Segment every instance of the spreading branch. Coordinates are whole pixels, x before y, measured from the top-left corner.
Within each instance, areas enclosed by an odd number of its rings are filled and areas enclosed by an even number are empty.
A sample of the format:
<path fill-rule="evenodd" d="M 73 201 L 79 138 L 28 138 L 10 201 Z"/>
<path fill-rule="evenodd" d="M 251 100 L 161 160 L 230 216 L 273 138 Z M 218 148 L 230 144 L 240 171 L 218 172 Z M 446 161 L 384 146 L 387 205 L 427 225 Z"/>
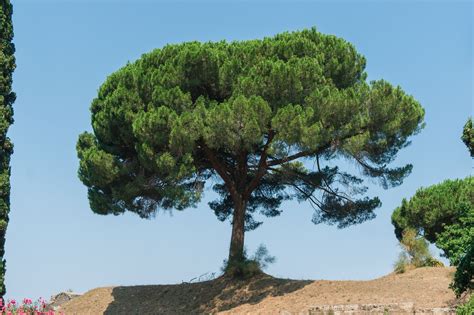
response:
<path fill-rule="evenodd" d="M 292 175 L 306 184 L 314 188 L 314 189 L 318 189 L 342 199 L 343 199 L 353 204 L 353 200 L 349 198 L 345 193 L 341 194 L 333 190 L 327 182 L 325 180 L 326 187 L 324 187 L 320 185 L 315 185 L 296 172 L 286 172 L 287 175 Z M 280 170 L 273 168 L 269 168 L 273 171 L 278 172 L 282 174 L 285 173 Z M 290 184 L 294 187 L 296 185 Z M 308 196 L 307 192 L 305 195 Z M 302 190 L 297 189 L 300 191 Z M 312 193 L 311 196 L 313 196 Z"/>
<path fill-rule="evenodd" d="M 205 144 L 201 144 L 202 147 L 204 152 L 211 163 L 212 166 L 220 176 L 223 180 L 229 191 L 229 192 L 234 200 L 235 201 L 239 199 L 238 193 L 237 190 L 235 183 L 231 177 L 227 172 L 226 168 L 225 167 L 219 160 L 216 156 L 214 152 L 207 146 Z"/>
<path fill-rule="evenodd" d="M 278 159 L 273 160 L 267 163 L 269 167 L 270 166 L 275 166 L 283 164 L 300 158 L 319 154 L 328 149 L 336 142 L 340 142 L 362 134 L 368 130 L 367 126 L 360 128 L 359 131 L 353 134 L 349 134 L 345 136 L 330 142 L 314 150 L 310 150 L 302 151 L 284 158 Z"/>
<path fill-rule="evenodd" d="M 265 174 L 267 170 L 268 166 L 267 164 L 268 150 L 270 145 L 275 135 L 275 133 L 272 129 L 268 134 L 267 141 L 262 150 L 257 169 L 255 176 L 250 183 L 247 188 L 245 192 L 245 196 L 249 196 L 252 192 L 259 184 L 261 179 Z"/>

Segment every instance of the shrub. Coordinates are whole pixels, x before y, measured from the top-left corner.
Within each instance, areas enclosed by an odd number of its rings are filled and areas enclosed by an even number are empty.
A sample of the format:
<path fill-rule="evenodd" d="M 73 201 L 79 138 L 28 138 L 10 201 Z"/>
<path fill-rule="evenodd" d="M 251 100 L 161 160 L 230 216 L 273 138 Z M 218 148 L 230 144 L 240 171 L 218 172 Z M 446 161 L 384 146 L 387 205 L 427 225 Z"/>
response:
<path fill-rule="evenodd" d="M 276 261 L 276 257 L 270 255 L 268 250 L 262 243 L 257 249 L 254 255 L 251 259 L 252 260 L 256 262 L 257 262 L 258 266 L 263 270 L 267 268 L 269 264 L 272 264 Z"/>
<path fill-rule="evenodd" d="M 397 273 L 402 273 L 406 272 L 407 268 L 410 263 L 409 259 L 406 254 L 402 252 L 402 254 L 401 252 L 398 259 L 395 263 L 394 266 L 394 272 Z"/>
<path fill-rule="evenodd" d="M 466 251 L 474 237 L 474 200 L 473 196 L 474 176 L 469 176 L 464 179 L 447 180 L 439 184 L 424 188 L 419 189 L 413 197 L 409 200 L 403 200 L 401 206 L 396 209 L 392 215 L 392 222 L 395 227 L 395 233 L 400 242 L 403 237 L 403 233 L 406 229 L 413 228 L 429 242 L 434 244 L 443 251 L 442 255 L 448 259 L 453 266 L 458 264 L 461 257 Z"/>
<path fill-rule="evenodd" d="M 408 228 L 409 229 L 404 230 L 402 238 L 400 242 L 400 246 L 402 247 L 402 252 L 397 260 L 394 265 L 394 271 L 397 273 L 402 273 L 406 271 L 408 267 L 418 268 L 421 267 L 434 267 L 443 266 L 443 264 L 432 256 L 429 250 L 429 246 L 427 241 L 423 237 L 418 235 L 416 230 Z"/>
<path fill-rule="evenodd" d="M 474 294 L 472 294 L 468 302 L 462 305 L 457 308 L 456 313 L 458 315 L 470 315 L 474 314 Z"/>
<path fill-rule="evenodd" d="M 453 281 L 449 287 L 455 292 L 458 297 L 465 291 L 470 291 L 474 290 L 474 285 L 473 281 L 474 277 L 474 242 L 468 249 L 466 253 L 462 257 L 458 265 L 457 266 Z"/>
<path fill-rule="evenodd" d="M 234 261 L 230 261 L 224 260 L 224 267 L 222 268 L 225 274 L 233 278 L 248 279 L 262 273 L 264 269 L 268 268 L 268 265 L 274 263 L 277 259 L 273 256 L 269 255 L 268 249 L 262 244 L 257 248 L 255 253 L 252 257 L 248 258 L 245 249 L 244 252 L 244 256 L 242 260 Z"/>
<path fill-rule="evenodd" d="M 248 279 L 262 273 L 262 271 L 259 266 L 257 262 L 249 259 L 244 259 L 244 260 L 228 262 L 226 261 L 224 262 L 225 266 L 224 270 L 225 274 L 233 278 L 242 279 Z"/>

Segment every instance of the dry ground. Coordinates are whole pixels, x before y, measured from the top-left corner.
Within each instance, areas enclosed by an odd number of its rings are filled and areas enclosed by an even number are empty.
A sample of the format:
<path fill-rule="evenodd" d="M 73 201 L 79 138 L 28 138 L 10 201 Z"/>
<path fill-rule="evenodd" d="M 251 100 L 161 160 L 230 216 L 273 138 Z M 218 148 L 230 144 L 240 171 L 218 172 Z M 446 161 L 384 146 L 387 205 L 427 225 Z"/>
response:
<path fill-rule="evenodd" d="M 432 308 L 452 306 L 456 298 L 449 288 L 454 268 L 439 268 L 421 268 L 409 271 L 403 274 L 391 274 L 371 281 L 330 281 L 324 280 L 310 281 L 279 279 L 264 274 L 248 281 L 232 281 L 224 277 L 209 281 L 197 283 L 187 283 L 176 285 L 159 285 L 97 288 L 86 293 L 82 296 L 72 300 L 63 305 L 61 310 L 68 314 L 205 314 L 221 312 L 225 314 L 289 314 L 285 312 L 308 314 L 309 310 L 318 305 L 413 303 L 416 308 Z"/>

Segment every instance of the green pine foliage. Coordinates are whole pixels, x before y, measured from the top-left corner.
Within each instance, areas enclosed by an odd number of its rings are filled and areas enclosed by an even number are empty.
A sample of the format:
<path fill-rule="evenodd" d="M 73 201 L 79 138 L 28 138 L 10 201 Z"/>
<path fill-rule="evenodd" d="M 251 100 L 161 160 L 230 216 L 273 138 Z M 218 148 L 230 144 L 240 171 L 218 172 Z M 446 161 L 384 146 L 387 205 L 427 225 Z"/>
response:
<path fill-rule="evenodd" d="M 460 296 L 462 293 L 467 291 L 472 292 L 474 289 L 474 242 L 472 242 L 468 248 L 465 254 L 461 257 L 456 270 L 452 284 L 449 286 L 453 289 L 457 296 Z"/>
<path fill-rule="evenodd" d="M 408 201 L 404 199 L 400 207 L 397 208 L 392 215 L 392 222 L 395 227 L 395 235 L 401 240 L 403 236 L 403 231 L 409 228 L 414 228 L 430 242 L 434 244 L 443 251 L 443 255 L 448 259 L 452 265 L 457 265 L 469 246 L 474 241 L 474 177 L 468 177 L 464 179 L 447 180 L 439 184 L 424 188 L 419 189 L 413 197 Z"/>
<path fill-rule="evenodd" d="M 366 82 L 365 60 L 351 44 L 340 38 L 322 34 L 312 29 L 278 35 L 260 40 L 228 42 L 191 42 L 166 46 L 148 53 L 110 75 L 100 88 L 91 106 L 93 132 L 80 134 L 76 149 L 80 160 L 79 177 L 88 188 L 89 204 L 95 213 L 117 215 L 129 211 L 149 219 L 160 209 L 183 209 L 194 206 L 201 200 L 205 183 L 210 184 L 220 197 L 209 204 L 219 220 L 233 222 L 231 256 L 242 258 L 244 231 L 253 230 L 262 223 L 256 219 L 255 214 L 271 217 L 280 215 L 282 201 L 292 199 L 310 202 L 314 209 L 313 222 L 334 224 L 341 228 L 375 218 L 374 210 L 381 204 L 379 199 L 366 197 L 362 178 L 326 164 L 342 157 L 359 165 L 362 176 L 377 180 L 385 188 L 399 185 L 411 171 L 412 165 L 389 168 L 398 151 L 409 144 L 408 138 L 423 128 L 424 110 L 414 98 L 383 80 Z"/>
<path fill-rule="evenodd" d="M 449 259 L 451 265 L 456 265 L 456 272 L 451 287 L 458 296 L 467 291 L 471 292 L 474 287 L 473 281 L 474 277 L 474 177 L 470 176 L 464 179 L 447 180 L 439 184 L 419 189 L 409 201 L 403 200 L 401 206 L 396 209 L 392 215 L 392 220 L 397 238 L 402 239 L 406 230 L 414 230 L 443 251 L 443 255 Z M 469 119 L 464 128 L 462 139 L 472 154 L 472 119 Z M 472 307 L 472 300 L 467 307 Z"/>
<path fill-rule="evenodd" d="M 243 252 L 244 259 L 238 261 L 234 261 L 224 260 L 224 264 L 222 268 L 223 273 L 231 278 L 244 279 L 248 279 L 257 275 L 262 274 L 265 269 L 271 264 L 275 263 L 276 257 L 270 255 L 268 250 L 264 244 L 260 244 L 255 253 L 250 257 L 248 257 L 245 248 Z"/>
<path fill-rule="evenodd" d="M 461 139 L 465 144 L 467 146 L 470 153 L 471 157 L 474 157 L 474 132 L 473 125 L 472 127 L 473 122 L 472 118 L 469 118 L 464 126 L 462 135 Z"/>
<path fill-rule="evenodd" d="M 13 37 L 12 14 L 12 6 L 9 0 L 0 0 L 0 299 L 4 296 L 6 291 L 4 282 L 6 267 L 6 262 L 4 258 L 5 252 L 5 237 L 9 218 L 8 216 L 10 208 L 10 157 L 13 152 L 13 146 L 10 140 L 7 136 L 8 129 L 13 122 L 13 110 L 12 105 L 15 100 L 15 95 L 12 91 L 12 75 L 15 68 L 14 46 L 12 42 Z"/>

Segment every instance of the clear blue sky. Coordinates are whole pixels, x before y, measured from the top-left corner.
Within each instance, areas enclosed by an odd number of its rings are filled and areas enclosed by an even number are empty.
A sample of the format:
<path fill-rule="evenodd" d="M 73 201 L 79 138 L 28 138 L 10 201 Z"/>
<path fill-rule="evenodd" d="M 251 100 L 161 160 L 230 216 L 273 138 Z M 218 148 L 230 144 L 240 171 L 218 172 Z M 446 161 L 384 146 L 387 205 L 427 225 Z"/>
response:
<path fill-rule="evenodd" d="M 213 194 L 208 192 L 204 201 L 195 209 L 157 215 L 157 219 L 146 221 L 132 214 L 115 217 L 94 215 L 89 207 L 85 188 L 77 178 L 76 140 L 79 133 L 90 128 L 89 105 L 107 75 L 146 52 L 166 44 L 194 40 L 204 41 L 252 39 L 315 26 L 322 32 L 337 35 L 351 42 L 366 56 L 369 79 L 386 79 L 416 97 L 426 109 L 426 127 L 400 155 L 395 164 L 414 163 L 414 171 L 401 187 L 386 191 L 371 185 L 370 195 L 379 195 L 383 203 L 375 220 L 342 230 L 329 226 L 311 224 L 312 208 L 307 204 L 285 203 L 283 216 L 268 219 L 258 230 L 248 233 L 246 245 L 251 253 L 262 242 L 278 260 L 266 271 L 275 276 L 302 279 L 370 279 L 389 273 L 399 251 L 390 220 L 391 213 L 404 197 L 411 197 L 418 187 L 437 183 L 445 179 L 465 177 L 471 172 L 472 162 L 460 138 L 462 127 L 468 116 L 473 114 L 473 61 L 472 38 L 473 6 L 471 2 L 332 2 L 245 2 L 225 3 L 213 2 L 67 1 L 19 1 L 13 1 L 17 69 L 14 76 L 14 88 L 18 96 L 15 106 L 15 123 L 10 133 L 15 145 L 12 167 L 12 206 L 6 246 L 8 297 L 46 297 L 63 290 L 71 289 L 80 292 L 99 286 L 178 283 L 210 271 L 218 271 L 226 257 L 231 230 L 229 223 L 220 223 L 206 204 Z"/>

